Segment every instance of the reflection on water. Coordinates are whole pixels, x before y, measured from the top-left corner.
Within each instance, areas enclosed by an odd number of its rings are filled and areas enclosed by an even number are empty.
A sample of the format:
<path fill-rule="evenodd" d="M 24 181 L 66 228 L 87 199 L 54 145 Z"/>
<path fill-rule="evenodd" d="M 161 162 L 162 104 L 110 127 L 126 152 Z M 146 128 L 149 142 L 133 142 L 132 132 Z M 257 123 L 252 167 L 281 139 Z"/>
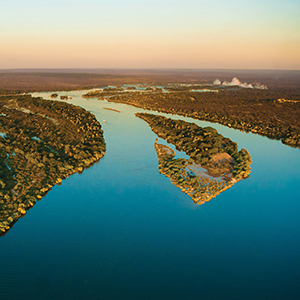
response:
<path fill-rule="evenodd" d="M 17 220 L 25 215 L 29 209 L 49 191 L 52 187 L 71 175 L 96 162 L 103 157 L 106 145 L 103 139 L 101 127 L 94 116 L 81 108 L 61 102 L 36 99 L 28 95 L 13 99 L 2 100 L 6 105 L 0 108 L 9 114 L 9 118 L 0 119 L 0 129 L 5 128 L 8 137 L 0 141 L 0 236 L 6 234 Z"/>
<path fill-rule="evenodd" d="M 146 112 L 141 109 L 94 99 L 84 99 L 80 96 L 88 91 L 56 92 L 73 98 L 67 102 L 81 106 L 93 112 L 99 122 L 106 121 L 103 127 L 107 150 L 104 157 L 92 167 L 63 181 L 61 186 L 57 186 L 32 208 L 24 218 L 18 221 L 8 235 L 0 239 L 0 254 L 2 259 L 0 271 L 0 299 L 32 300 L 37 299 L 127 299 L 213 299 L 247 300 L 260 299 L 298 299 L 300 294 L 299 280 L 300 276 L 299 199 L 300 173 L 300 150 L 285 146 L 280 142 L 252 134 L 248 134 L 219 125 L 174 115 L 167 115 L 175 119 L 180 119 L 204 127 L 211 126 L 223 135 L 249 151 L 253 160 L 250 177 L 240 182 L 204 205 L 194 205 L 189 196 L 171 184 L 169 179 L 157 171 L 157 156 L 153 145 L 156 135 L 144 121 L 134 116 L 135 112 Z M 109 107 L 122 111 L 120 114 L 102 107 Z M 36 95 L 47 98 L 52 93 L 41 93 Z M 173 145 L 165 143 L 174 150 Z"/>

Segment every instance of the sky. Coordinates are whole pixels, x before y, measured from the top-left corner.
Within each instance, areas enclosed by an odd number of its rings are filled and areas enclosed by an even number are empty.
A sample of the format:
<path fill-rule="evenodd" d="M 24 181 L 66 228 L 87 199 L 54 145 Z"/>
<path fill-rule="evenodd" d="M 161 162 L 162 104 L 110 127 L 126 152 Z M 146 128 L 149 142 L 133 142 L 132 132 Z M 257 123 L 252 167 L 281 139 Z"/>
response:
<path fill-rule="evenodd" d="M 100 0 L 51 0 L 0 0 L 0 69 L 15 68 L 199 68 L 252 69 L 277 69 L 300 70 L 300 0 L 295 0 L 239 0 L 171 0 L 112 0 L 108 1 Z"/>

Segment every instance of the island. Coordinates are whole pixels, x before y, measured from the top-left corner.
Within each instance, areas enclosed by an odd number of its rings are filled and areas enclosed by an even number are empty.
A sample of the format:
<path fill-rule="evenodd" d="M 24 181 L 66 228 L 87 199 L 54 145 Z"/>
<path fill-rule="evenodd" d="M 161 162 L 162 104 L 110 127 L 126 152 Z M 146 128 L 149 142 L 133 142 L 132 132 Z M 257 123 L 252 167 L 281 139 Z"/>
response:
<path fill-rule="evenodd" d="M 98 98 L 98 100 L 104 100 L 105 96 L 106 97 L 114 96 L 115 95 L 124 93 L 124 90 L 122 89 L 104 88 L 102 89 L 93 90 L 83 95 L 82 97 L 85 98 L 89 99 L 90 98 Z"/>
<path fill-rule="evenodd" d="M 123 103 L 151 110 L 177 114 L 220 124 L 242 131 L 253 133 L 282 141 L 286 145 L 300 148 L 300 75 L 299 71 L 261 70 L 174 70 L 144 70 L 109 70 L 96 72 L 89 70 L 71 73 L 55 70 L 47 72 L 29 72 L 4 70 L 0 72 L 0 95 L 10 95 L 41 91 L 61 91 L 97 89 L 98 92 L 92 91 L 87 97 L 96 97 L 100 100 L 104 100 Z M 135 90 L 127 90 L 128 86 L 135 86 Z"/>
<path fill-rule="evenodd" d="M 243 88 L 239 86 L 215 86 L 212 84 L 182 85 L 184 84 L 168 84 L 163 89 L 149 84 L 150 89 L 137 90 L 135 93 L 131 92 L 126 93 L 122 92 L 114 93 L 101 92 L 88 94 L 85 96 L 98 96 L 103 95 L 98 100 L 105 100 L 118 103 L 122 103 L 150 110 L 181 115 L 197 119 L 221 124 L 242 131 L 261 135 L 273 139 L 281 140 L 285 144 L 294 147 L 300 147 L 300 124 L 299 120 L 300 108 L 300 95 L 297 91 L 282 88 L 281 90 Z"/>
<path fill-rule="evenodd" d="M 50 95 L 50 99 L 51 97 L 53 99 L 58 97 L 58 93 L 53 93 Z"/>
<path fill-rule="evenodd" d="M 81 172 L 104 156 L 106 147 L 101 126 L 93 114 L 77 106 L 63 102 L 52 100 L 45 100 L 41 98 L 34 98 L 29 95 L 20 95 L 16 96 L 0 96 L 0 233 L 5 234 L 16 221 L 21 217 L 56 184 L 60 184 L 62 180 L 77 172 Z"/>
<path fill-rule="evenodd" d="M 60 98 L 61 100 L 65 100 L 72 99 L 72 97 L 68 97 L 67 95 L 61 95 Z M 51 95 L 50 98 L 52 98 Z"/>
<path fill-rule="evenodd" d="M 147 122 L 151 128 L 160 138 L 164 139 L 169 143 L 175 145 L 178 150 L 183 151 L 190 157 L 189 159 L 181 158 L 175 158 L 175 151 L 166 145 L 160 144 L 156 141 L 154 145 L 156 150 L 159 163 L 159 172 L 170 178 L 171 182 L 191 197 L 194 202 L 198 204 L 203 204 L 222 192 L 229 188 L 242 179 L 248 178 L 250 173 L 250 166 L 252 162 L 251 156 L 245 148 L 238 151 L 238 144 L 224 137 L 211 127 L 202 128 L 195 124 L 179 120 L 175 120 L 161 116 L 145 113 L 136 113 L 136 116 Z"/>

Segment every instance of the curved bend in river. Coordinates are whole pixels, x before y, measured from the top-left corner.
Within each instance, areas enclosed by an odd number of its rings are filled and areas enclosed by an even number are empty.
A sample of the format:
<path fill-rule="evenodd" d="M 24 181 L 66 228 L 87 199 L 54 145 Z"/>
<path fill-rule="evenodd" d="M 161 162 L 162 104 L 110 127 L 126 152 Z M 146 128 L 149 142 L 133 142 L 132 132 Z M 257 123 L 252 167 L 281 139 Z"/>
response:
<path fill-rule="evenodd" d="M 159 164 L 159 171 L 166 176 L 170 178 L 172 183 L 180 188 L 192 198 L 195 203 L 202 204 L 208 201 L 223 191 L 229 188 L 238 181 L 242 179 L 246 179 L 250 173 L 251 157 L 247 150 L 243 149 L 238 151 L 237 143 L 233 142 L 229 139 L 222 136 L 214 129 L 210 127 L 202 128 L 193 123 L 192 124 L 181 120 L 175 120 L 160 116 L 144 113 L 137 113 L 136 116 L 144 120 L 149 124 L 151 128 L 159 137 L 176 146 L 177 149 L 183 151 L 190 156 L 189 160 L 182 158 L 175 159 L 175 152 L 169 147 L 161 144 L 155 143 L 155 148 L 157 153 Z"/>
<path fill-rule="evenodd" d="M 29 95 L 0 97 L 0 233 L 6 233 L 15 221 L 21 216 L 50 190 L 53 185 L 57 184 L 70 175 L 81 171 L 104 156 L 106 148 L 101 127 L 95 116 L 82 108 L 67 103 L 39 98 L 33 98 Z"/>

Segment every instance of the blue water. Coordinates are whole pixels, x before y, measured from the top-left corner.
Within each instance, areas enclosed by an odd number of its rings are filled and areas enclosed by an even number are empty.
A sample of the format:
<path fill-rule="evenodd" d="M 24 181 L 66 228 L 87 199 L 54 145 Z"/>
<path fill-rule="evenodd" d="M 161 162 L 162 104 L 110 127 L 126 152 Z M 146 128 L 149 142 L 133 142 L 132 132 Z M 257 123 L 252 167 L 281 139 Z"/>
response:
<path fill-rule="evenodd" d="M 7 134 L 5 133 L 0 132 L 0 137 L 3 137 L 1 138 L 6 139 L 7 138 Z"/>
<path fill-rule="evenodd" d="M 299 281 L 300 277 L 300 198 L 298 190 L 300 186 L 300 150 L 286 146 L 279 142 L 249 133 L 244 133 L 219 125 L 176 116 L 169 116 L 197 123 L 201 126 L 213 126 L 220 133 L 238 143 L 240 148 L 246 148 L 253 158 L 252 172 L 249 178 L 238 183 L 204 205 L 198 206 L 185 194 L 171 184 L 169 179 L 158 173 L 158 165 L 154 144 L 156 137 L 146 122 L 134 116 L 134 112 L 143 111 L 138 108 L 91 99 L 87 100 L 79 97 L 83 92 L 62 92 L 74 98 L 67 101 L 82 106 L 94 113 L 103 126 L 107 148 L 106 156 L 92 167 L 63 181 L 62 186 L 56 186 L 22 218 L 14 226 L 5 237 L 0 238 L 1 267 L 0 272 L 0 299 L 180 299 L 298 299 L 300 295 Z M 105 110 L 103 106 L 118 109 L 121 113 Z"/>

